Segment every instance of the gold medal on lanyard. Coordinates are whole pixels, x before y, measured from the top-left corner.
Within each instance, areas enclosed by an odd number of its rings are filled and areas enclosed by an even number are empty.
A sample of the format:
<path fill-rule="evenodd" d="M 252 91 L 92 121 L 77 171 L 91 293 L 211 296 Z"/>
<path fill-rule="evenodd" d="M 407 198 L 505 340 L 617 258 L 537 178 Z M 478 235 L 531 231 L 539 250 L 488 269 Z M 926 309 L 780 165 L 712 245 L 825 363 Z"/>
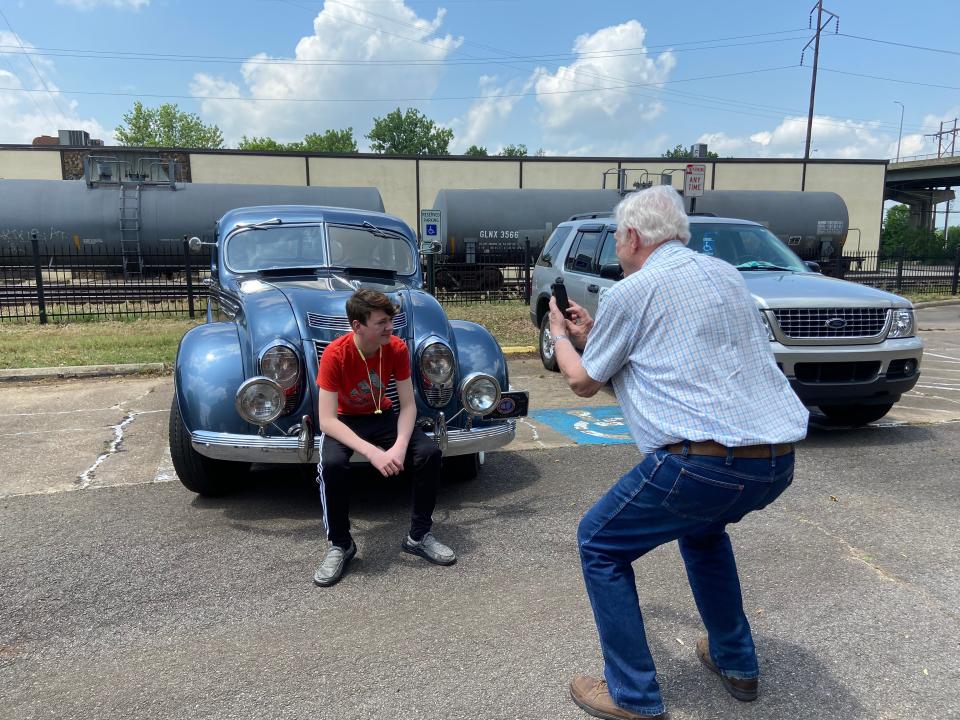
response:
<path fill-rule="evenodd" d="M 380 396 L 378 400 L 374 394 L 374 388 L 369 368 L 368 368 L 366 359 L 361 350 L 355 332 L 353 338 L 354 344 L 357 350 L 367 374 L 371 394 L 371 398 L 374 402 L 375 408 L 374 414 L 382 414 L 381 406 L 384 392 L 383 384 L 382 363 L 382 346 L 378 347 L 379 363 L 379 376 L 381 384 L 380 391 Z"/>

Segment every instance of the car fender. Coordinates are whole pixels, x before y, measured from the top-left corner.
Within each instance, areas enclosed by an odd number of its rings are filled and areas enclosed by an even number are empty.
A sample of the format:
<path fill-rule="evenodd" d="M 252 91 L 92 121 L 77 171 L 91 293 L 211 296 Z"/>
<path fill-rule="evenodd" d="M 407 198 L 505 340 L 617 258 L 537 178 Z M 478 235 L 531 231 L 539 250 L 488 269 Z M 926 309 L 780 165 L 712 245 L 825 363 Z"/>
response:
<path fill-rule="evenodd" d="M 505 391 L 509 389 L 509 380 L 507 364 L 503 351 L 497 341 L 485 327 L 479 324 L 462 320 L 451 320 L 450 324 L 455 338 L 460 379 L 474 372 L 482 372 L 493 376 L 500 383 L 501 389 Z"/>
<path fill-rule="evenodd" d="M 175 392 L 184 424 L 188 431 L 204 430 L 218 432 L 256 432 L 251 426 L 239 416 L 235 408 L 235 392 L 245 379 L 239 338 L 236 325 L 232 322 L 203 324 L 188 331 L 181 340 L 174 368 Z"/>

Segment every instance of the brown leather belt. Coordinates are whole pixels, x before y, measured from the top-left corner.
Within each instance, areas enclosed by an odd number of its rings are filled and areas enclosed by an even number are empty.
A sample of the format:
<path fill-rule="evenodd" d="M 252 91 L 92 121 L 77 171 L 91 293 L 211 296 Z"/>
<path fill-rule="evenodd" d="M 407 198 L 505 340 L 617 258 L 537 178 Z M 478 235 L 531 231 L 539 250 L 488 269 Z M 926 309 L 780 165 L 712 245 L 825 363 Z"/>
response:
<path fill-rule="evenodd" d="M 794 444 L 790 443 L 772 445 L 767 444 L 744 446 L 730 448 L 734 457 L 743 458 L 761 459 L 785 455 L 794 451 Z M 702 441 L 698 442 L 689 442 L 688 455 L 701 455 L 721 457 L 726 457 L 728 453 L 728 448 L 714 441 Z M 664 449 L 671 454 L 683 454 L 685 443 L 681 442 L 665 446 Z"/>

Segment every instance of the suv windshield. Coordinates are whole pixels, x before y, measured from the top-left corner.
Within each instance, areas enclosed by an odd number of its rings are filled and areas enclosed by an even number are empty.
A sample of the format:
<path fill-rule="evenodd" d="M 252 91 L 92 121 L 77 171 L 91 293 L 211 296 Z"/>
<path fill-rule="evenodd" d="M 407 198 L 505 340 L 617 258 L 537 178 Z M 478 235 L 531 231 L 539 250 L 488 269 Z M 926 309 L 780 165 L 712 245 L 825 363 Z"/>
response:
<path fill-rule="evenodd" d="M 691 223 L 690 228 L 691 236 L 688 246 L 697 251 L 726 261 L 743 271 L 760 270 L 782 270 L 794 272 L 805 272 L 809 271 L 800 259 L 766 228 L 756 225 L 741 225 L 722 223 Z"/>

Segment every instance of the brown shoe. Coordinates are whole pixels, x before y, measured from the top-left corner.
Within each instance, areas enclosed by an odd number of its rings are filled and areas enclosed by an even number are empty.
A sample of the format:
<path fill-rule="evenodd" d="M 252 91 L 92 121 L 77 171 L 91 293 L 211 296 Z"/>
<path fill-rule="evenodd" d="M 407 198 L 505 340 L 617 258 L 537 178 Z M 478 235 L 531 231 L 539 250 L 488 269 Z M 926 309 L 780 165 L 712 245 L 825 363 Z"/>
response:
<path fill-rule="evenodd" d="M 605 720 L 666 720 L 666 713 L 651 715 L 632 712 L 621 708 L 614 703 L 608 689 L 606 681 L 587 676 L 576 676 L 570 683 L 570 692 L 573 702 L 590 715 Z"/>
<path fill-rule="evenodd" d="M 726 690 L 736 699 L 745 702 L 756 700 L 758 696 L 758 678 L 746 679 L 733 678 L 723 675 L 711 659 L 709 652 L 708 638 L 704 636 L 697 641 L 697 655 L 704 666 L 719 676 Z"/>

